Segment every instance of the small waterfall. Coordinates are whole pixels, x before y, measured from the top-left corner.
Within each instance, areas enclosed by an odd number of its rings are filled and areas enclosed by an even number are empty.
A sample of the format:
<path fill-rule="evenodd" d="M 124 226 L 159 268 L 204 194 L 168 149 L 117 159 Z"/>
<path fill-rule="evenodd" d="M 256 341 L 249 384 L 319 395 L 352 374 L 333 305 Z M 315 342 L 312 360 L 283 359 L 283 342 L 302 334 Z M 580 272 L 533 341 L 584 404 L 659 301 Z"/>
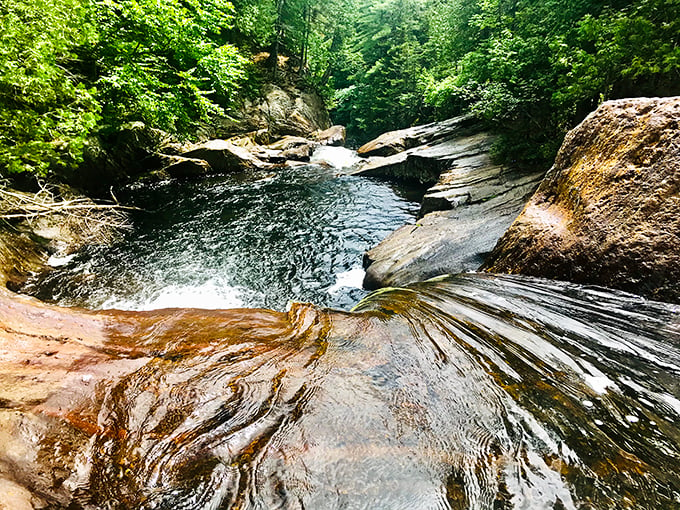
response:
<path fill-rule="evenodd" d="M 24 466 L 12 460 L 16 474 L 38 484 L 24 472 L 37 464 L 46 473 L 61 469 L 61 483 L 27 487 L 43 495 L 56 493 L 52 508 L 210 509 L 215 508 L 476 509 L 677 508 L 680 498 L 680 308 L 619 292 L 523 277 L 474 274 L 433 280 L 406 288 L 379 291 L 364 299 L 352 312 L 339 312 L 296 303 L 287 313 L 258 310 L 174 310 L 147 312 L 69 312 L 55 308 L 39 313 L 54 322 L 35 324 L 36 313 L 22 311 L 23 301 L 8 309 L 0 299 L 0 332 L 27 329 L 21 337 L 43 343 L 57 327 L 62 345 L 85 348 L 82 331 L 103 331 L 108 339 L 97 344 L 89 362 L 67 363 L 78 392 L 64 382 L 39 409 L 48 416 L 65 416 L 42 429 L 19 427 L 6 429 L 12 434 L 26 434 L 25 443 L 13 442 L 33 460 Z M 76 489 L 71 500 L 62 494 L 68 487 Z M 64 325 L 74 324 L 73 341 Z M 67 442 L 69 449 L 55 449 L 53 445 Z"/>
<path fill-rule="evenodd" d="M 318 164 L 325 163 L 337 169 L 350 169 L 362 160 L 355 151 L 343 147 L 321 146 L 316 149 L 310 158 L 310 162 Z"/>

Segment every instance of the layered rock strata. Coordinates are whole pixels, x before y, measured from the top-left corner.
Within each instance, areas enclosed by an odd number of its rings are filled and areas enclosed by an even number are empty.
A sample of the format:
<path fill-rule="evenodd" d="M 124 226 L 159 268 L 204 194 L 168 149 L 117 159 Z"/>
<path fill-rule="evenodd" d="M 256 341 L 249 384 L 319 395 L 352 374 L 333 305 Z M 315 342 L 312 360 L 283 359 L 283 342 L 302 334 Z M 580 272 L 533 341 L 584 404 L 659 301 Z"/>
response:
<path fill-rule="evenodd" d="M 391 154 L 371 158 L 358 170 L 358 174 L 397 178 L 414 179 L 435 184 L 424 195 L 418 223 L 400 228 L 366 254 L 364 264 L 366 268 L 365 287 L 371 289 L 387 286 L 399 286 L 444 274 L 451 274 L 476 269 L 521 210 L 540 182 L 542 171 L 527 172 L 495 164 L 489 154 L 494 136 L 482 131 L 468 116 L 386 134 L 360 149 L 362 154 Z"/>

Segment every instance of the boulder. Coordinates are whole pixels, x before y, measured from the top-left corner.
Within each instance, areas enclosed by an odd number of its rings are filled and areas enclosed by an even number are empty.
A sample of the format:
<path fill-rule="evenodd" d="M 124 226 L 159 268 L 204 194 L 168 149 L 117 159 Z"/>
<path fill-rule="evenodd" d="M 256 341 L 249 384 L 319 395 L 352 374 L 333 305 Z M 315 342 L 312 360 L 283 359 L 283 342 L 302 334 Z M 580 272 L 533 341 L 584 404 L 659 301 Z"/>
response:
<path fill-rule="evenodd" d="M 283 151 L 287 150 L 304 145 L 311 143 L 309 139 L 297 136 L 285 136 L 275 142 L 268 145 L 267 148 L 273 150 L 279 150 Z"/>
<path fill-rule="evenodd" d="M 84 147 L 84 160 L 80 168 L 64 169 L 59 170 L 59 180 L 68 183 L 85 191 L 89 196 L 108 197 L 111 186 L 122 185 L 162 166 L 162 158 L 158 152 L 175 153 L 181 145 L 167 133 L 147 126 L 141 122 L 133 122 L 123 126 L 115 132 L 94 136 L 88 139 Z"/>
<path fill-rule="evenodd" d="M 606 102 L 567 135 L 552 168 L 521 214 L 497 244 L 483 269 L 492 272 L 519 273 L 575 282 L 599 284 L 629 291 L 660 300 L 680 302 L 680 124 L 680 97 L 670 98 L 636 98 Z"/>
<path fill-rule="evenodd" d="M 486 153 L 492 140 L 492 136 L 481 131 L 481 127 L 468 117 L 460 117 L 441 122 L 411 128 L 397 132 L 387 133 L 359 149 L 359 156 L 371 156 L 353 173 L 368 176 L 394 178 L 406 180 L 414 180 L 430 184 L 436 183 L 441 173 L 450 168 L 455 161 L 472 153 Z M 367 145 L 373 148 L 366 149 Z"/>
<path fill-rule="evenodd" d="M 207 162 L 214 172 L 222 173 L 225 172 L 236 172 L 257 169 L 265 169 L 271 165 L 262 161 L 255 156 L 247 149 L 235 145 L 225 140 L 217 139 L 213 139 L 194 146 L 189 150 L 181 154 L 182 157 L 187 158 L 203 160 Z"/>
<path fill-rule="evenodd" d="M 13 230 L 2 228 L 0 232 L 0 286 L 4 286 L 13 291 L 18 291 L 30 276 L 35 272 L 43 269 L 48 256 L 47 249 L 34 241 L 25 233 L 19 233 Z"/>
<path fill-rule="evenodd" d="M 202 159 L 182 157 L 183 156 L 169 156 L 166 161 L 166 165 L 162 170 L 162 172 L 173 178 L 190 178 L 201 177 L 209 174 L 212 172 L 212 168 L 206 161 Z"/>
<path fill-rule="evenodd" d="M 346 139 L 346 130 L 344 126 L 340 125 L 335 125 L 323 131 L 316 132 L 312 135 L 312 139 L 320 143 L 321 145 L 341 147 L 345 145 Z"/>
<path fill-rule="evenodd" d="M 313 152 L 316 144 L 308 143 L 307 144 L 298 146 L 284 151 L 279 156 L 286 160 L 292 160 L 308 162 Z"/>

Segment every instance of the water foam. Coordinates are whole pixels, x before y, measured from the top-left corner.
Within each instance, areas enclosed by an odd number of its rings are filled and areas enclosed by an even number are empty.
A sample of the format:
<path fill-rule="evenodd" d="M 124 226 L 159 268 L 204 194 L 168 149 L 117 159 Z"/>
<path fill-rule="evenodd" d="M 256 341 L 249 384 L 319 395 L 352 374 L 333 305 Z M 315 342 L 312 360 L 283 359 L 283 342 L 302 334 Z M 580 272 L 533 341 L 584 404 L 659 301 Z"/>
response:
<path fill-rule="evenodd" d="M 343 147 L 337 147 L 323 146 L 316 149 L 310 158 L 310 163 L 326 163 L 338 169 L 350 169 L 363 159 L 356 155 L 356 152 Z"/>
<path fill-rule="evenodd" d="M 327 289 L 327 293 L 332 294 L 336 293 L 343 288 L 363 288 L 363 280 L 366 272 L 360 267 L 355 267 L 348 271 L 336 274 L 336 283 Z"/>
<path fill-rule="evenodd" d="M 216 309 L 239 308 L 244 306 L 244 302 L 240 296 L 240 289 L 214 281 L 208 281 L 200 285 L 169 285 L 147 296 L 135 296 L 136 299 L 130 298 L 112 297 L 102 304 L 103 309 L 113 308 L 123 310 L 145 311 L 168 308 L 189 308 Z"/>

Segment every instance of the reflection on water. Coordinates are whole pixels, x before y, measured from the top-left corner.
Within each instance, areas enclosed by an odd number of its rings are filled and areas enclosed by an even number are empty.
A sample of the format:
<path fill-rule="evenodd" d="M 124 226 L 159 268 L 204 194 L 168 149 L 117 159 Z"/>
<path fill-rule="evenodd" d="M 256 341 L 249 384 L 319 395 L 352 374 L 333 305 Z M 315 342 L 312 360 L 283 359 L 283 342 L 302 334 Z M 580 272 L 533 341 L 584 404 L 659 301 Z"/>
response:
<path fill-rule="evenodd" d="M 260 311 L 171 311 L 118 315 L 114 311 L 102 315 L 118 362 L 139 364 L 116 379 L 105 375 L 98 386 L 102 398 L 83 401 L 78 416 L 93 416 L 93 426 L 82 425 L 86 418 L 69 422 L 84 431 L 76 465 L 64 482 L 76 492 L 72 508 L 201 509 L 453 509 L 592 508 L 664 509 L 680 508 L 680 307 L 647 301 L 627 294 L 520 277 L 470 274 L 374 293 L 349 314 L 296 304 L 288 314 Z M 56 463 L 64 459 L 43 453 L 35 456 Z M 45 448 L 53 453 L 55 429 Z"/>
<path fill-rule="evenodd" d="M 223 176 L 198 182 L 168 182 L 119 193 L 121 199 L 145 210 L 135 216 L 135 230 L 114 247 L 94 247 L 86 250 L 73 259 L 54 259 L 56 270 L 30 283 L 23 291 L 45 300 L 97 309 L 108 308 L 143 310 L 171 307 L 227 308 L 246 306 L 285 309 L 288 300 L 309 301 L 320 305 L 349 308 L 366 295 L 356 278 L 346 279 L 344 274 L 361 272 L 363 253 L 401 225 L 414 219 L 418 209 L 417 198 L 396 185 L 371 179 L 337 174 L 338 170 L 326 166 L 311 165 L 299 168 L 282 168 L 278 173 Z M 330 158 L 341 167 L 352 152 L 342 148 L 324 148 L 319 157 Z"/>

